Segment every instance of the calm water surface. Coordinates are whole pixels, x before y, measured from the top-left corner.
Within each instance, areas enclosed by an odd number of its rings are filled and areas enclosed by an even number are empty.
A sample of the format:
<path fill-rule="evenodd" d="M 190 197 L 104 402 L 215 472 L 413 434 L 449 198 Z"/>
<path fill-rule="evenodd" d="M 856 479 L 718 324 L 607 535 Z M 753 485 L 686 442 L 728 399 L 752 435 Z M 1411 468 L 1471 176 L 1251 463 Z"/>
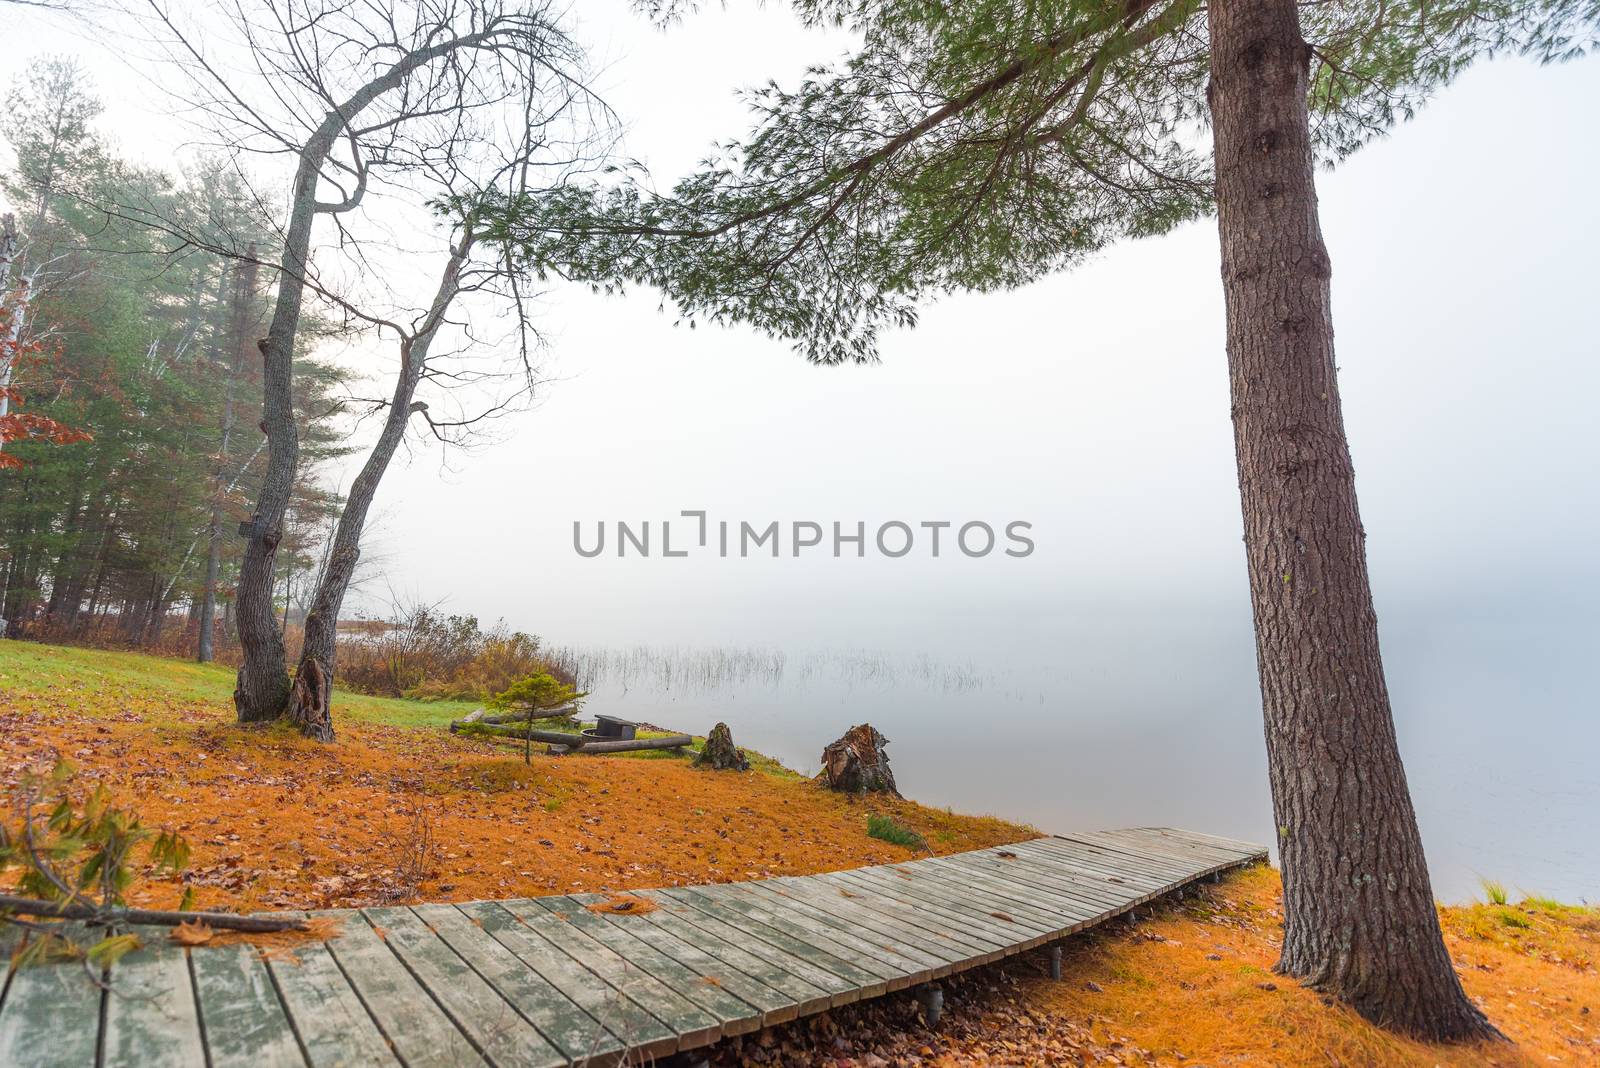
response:
<path fill-rule="evenodd" d="M 870 722 L 888 736 L 895 774 L 905 795 L 921 802 L 1030 823 L 1046 831 L 1142 824 L 1176 825 L 1266 843 L 1274 837 L 1249 637 L 1197 625 L 1182 643 L 1129 644 L 1137 628 L 1112 625 L 1063 633 L 1057 627 L 1047 647 L 955 656 L 831 649 L 638 648 L 569 650 L 592 691 L 588 709 L 700 733 L 720 719 L 729 723 L 737 741 L 814 773 L 822 747 L 854 723 Z M 1600 731 L 1573 682 L 1586 671 L 1586 640 L 1553 648 L 1549 636 L 1500 632 L 1479 620 L 1452 636 L 1391 628 L 1385 645 L 1400 737 L 1437 893 L 1444 901 L 1472 898 L 1484 877 L 1566 900 L 1599 901 Z M 1514 684 L 1499 667 L 1510 656 L 1524 666 Z M 1461 642 L 1482 646 L 1464 671 Z M 1542 692 L 1530 692 L 1529 674 L 1548 680 Z M 1448 649 L 1448 671 L 1431 658 Z"/>

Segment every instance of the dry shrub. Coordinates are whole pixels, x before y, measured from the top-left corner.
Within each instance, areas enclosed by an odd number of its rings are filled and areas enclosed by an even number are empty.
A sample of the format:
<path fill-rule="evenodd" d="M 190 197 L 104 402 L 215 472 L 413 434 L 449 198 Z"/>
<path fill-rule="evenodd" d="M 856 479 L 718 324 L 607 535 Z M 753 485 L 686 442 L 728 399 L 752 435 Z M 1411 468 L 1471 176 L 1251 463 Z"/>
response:
<path fill-rule="evenodd" d="M 337 672 L 344 687 L 370 695 L 431 700 L 486 700 L 526 675 L 548 672 L 570 683 L 570 675 L 559 671 L 543 657 L 538 637 L 511 629 L 501 620 L 485 630 L 474 615 L 442 615 L 435 605 L 418 604 L 397 607 L 389 620 L 341 625 Z"/>
<path fill-rule="evenodd" d="M 424 880 L 433 876 L 438 852 L 432 819 L 427 809 L 419 803 L 412 811 L 410 822 L 404 835 L 397 843 L 397 857 L 392 882 L 385 890 L 383 896 L 392 902 L 416 898 Z"/>

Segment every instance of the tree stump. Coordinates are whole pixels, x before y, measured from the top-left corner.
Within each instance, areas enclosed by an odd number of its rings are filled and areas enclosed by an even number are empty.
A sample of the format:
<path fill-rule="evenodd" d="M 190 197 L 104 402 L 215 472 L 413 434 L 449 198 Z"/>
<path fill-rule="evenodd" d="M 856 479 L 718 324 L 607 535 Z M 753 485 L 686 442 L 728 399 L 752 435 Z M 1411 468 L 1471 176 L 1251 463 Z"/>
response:
<path fill-rule="evenodd" d="M 851 728 L 845 735 L 825 748 L 821 756 L 822 770 L 818 777 L 833 790 L 850 793 L 887 792 L 900 797 L 885 750 L 889 740 L 869 725 L 863 724 Z"/>
<path fill-rule="evenodd" d="M 743 752 L 735 746 L 729 729 L 725 723 L 718 722 L 707 736 L 705 745 L 694 761 L 695 766 L 708 766 L 715 770 L 729 770 L 744 771 L 749 770 L 750 765 Z"/>

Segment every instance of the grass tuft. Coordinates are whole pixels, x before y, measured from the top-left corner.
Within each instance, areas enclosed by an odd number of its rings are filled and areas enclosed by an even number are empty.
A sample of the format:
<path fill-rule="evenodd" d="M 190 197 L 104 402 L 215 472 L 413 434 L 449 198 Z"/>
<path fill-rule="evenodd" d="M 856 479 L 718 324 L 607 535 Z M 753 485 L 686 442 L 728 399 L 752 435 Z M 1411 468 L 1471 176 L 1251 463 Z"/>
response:
<path fill-rule="evenodd" d="M 1502 906 L 1508 904 L 1508 893 L 1503 883 L 1489 879 L 1482 879 L 1480 881 L 1488 903 Z"/>
<path fill-rule="evenodd" d="M 871 837 L 913 849 L 927 849 L 927 843 L 922 835 L 900 823 L 891 816 L 876 814 L 869 814 L 867 820 L 867 833 Z"/>

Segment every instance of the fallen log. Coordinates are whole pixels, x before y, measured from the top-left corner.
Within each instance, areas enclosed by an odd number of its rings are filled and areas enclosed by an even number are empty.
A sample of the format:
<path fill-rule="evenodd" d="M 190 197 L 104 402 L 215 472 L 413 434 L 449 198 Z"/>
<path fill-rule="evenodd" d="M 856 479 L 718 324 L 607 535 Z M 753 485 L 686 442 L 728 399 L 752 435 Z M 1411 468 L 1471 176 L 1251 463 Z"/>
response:
<path fill-rule="evenodd" d="M 501 724 L 524 723 L 530 718 L 526 711 L 512 711 L 514 712 L 487 713 L 477 719 L 479 723 L 500 725 Z M 561 707 L 563 708 L 540 709 L 531 717 L 535 720 L 548 719 L 570 719 L 578 715 L 579 709 L 573 706 Z"/>
<path fill-rule="evenodd" d="M 117 906 L 105 907 L 92 905 L 60 903 L 0 893 L 0 911 L 32 916 L 107 923 L 175 926 L 187 923 L 201 922 L 215 929 L 262 933 L 269 932 L 309 930 L 309 922 L 302 917 L 279 918 L 211 912 L 143 909 Z"/>
<path fill-rule="evenodd" d="M 525 712 L 490 713 L 480 708 L 461 720 L 452 721 L 449 728 L 452 733 L 458 733 L 462 730 L 490 726 L 525 724 L 529 722 L 529 715 Z M 555 719 L 570 720 L 578 715 L 579 710 L 573 707 L 559 709 L 541 710 L 531 718 L 536 722 Z"/>
<path fill-rule="evenodd" d="M 585 738 L 582 746 L 564 747 L 552 744 L 551 752 L 558 755 L 564 755 L 573 752 L 581 752 L 585 754 L 597 754 L 626 752 L 646 750 L 680 748 L 692 744 L 693 739 L 690 735 L 678 734 L 662 736 L 608 741 L 592 741 Z"/>
<path fill-rule="evenodd" d="M 493 725 L 480 723 L 465 725 L 459 733 L 508 738 L 520 741 L 529 739 L 552 744 L 574 746 L 582 746 L 591 741 L 587 737 L 577 734 L 529 728 L 522 724 Z"/>

